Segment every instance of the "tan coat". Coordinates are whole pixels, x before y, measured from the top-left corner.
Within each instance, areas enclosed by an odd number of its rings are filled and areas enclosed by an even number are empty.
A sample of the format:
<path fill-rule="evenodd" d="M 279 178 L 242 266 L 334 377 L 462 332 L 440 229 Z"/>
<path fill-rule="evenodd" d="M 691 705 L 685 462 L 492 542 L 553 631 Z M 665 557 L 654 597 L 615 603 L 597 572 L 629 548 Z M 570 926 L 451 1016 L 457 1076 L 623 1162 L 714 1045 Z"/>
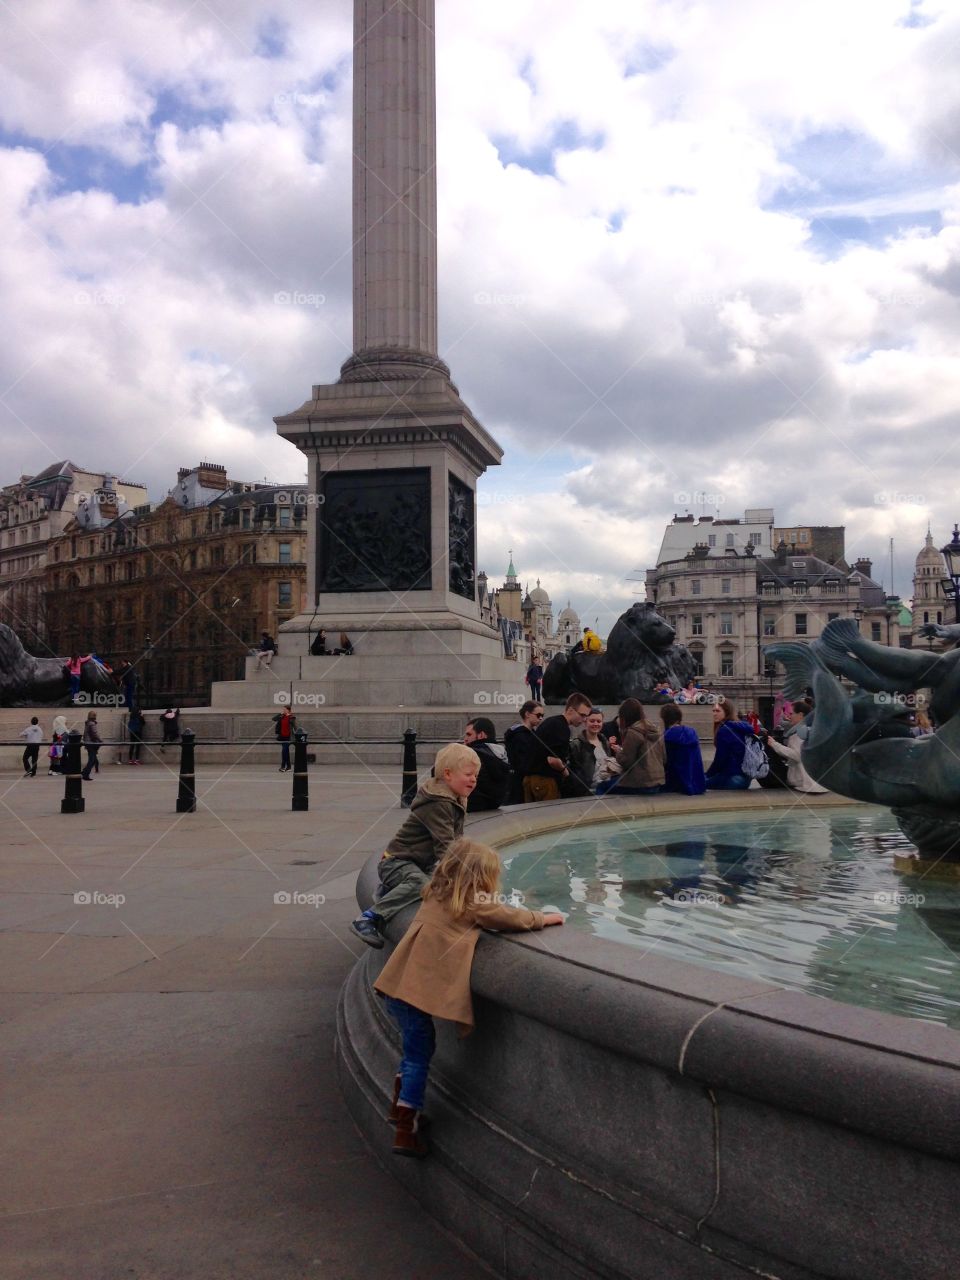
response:
<path fill-rule="evenodd" d="M 373 986 L 381 994 L 402 1000 L 428 1014 L 456 1022 L 461 1035 L 469 1034 L 474 1025 L 470 980 L 474 952 L 481 928 L 508 931 L 540 930 L 545 926 L 542 912 L 492 903 L 474 904 L 462 918 L 455 920 L 447 904 L 431 898 L 425 900 L 405 935 L 388 960 Z"/>
<path fill-rule="evenodd" d="M 665 754 L 662 735 L 657 727 L 648 721 L 638 721 L 629 727 L 624 736 L 619 762 L 623 771 L 617 785 L 624 787 L 649 788 L 663 785 L 665 781 Z"/>

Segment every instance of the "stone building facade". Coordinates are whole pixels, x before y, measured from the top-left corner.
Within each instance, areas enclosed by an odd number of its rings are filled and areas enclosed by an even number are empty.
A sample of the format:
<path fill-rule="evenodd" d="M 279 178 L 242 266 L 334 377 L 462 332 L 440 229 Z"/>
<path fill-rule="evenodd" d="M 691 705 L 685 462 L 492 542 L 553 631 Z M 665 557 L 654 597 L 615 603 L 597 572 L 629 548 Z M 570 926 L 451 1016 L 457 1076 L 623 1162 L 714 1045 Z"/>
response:
<path fill-rule="evenodd" d="M 935 546 L 929 526 L 924 546 L 917 556 L 913 581 L 913 620 L 915 643 L 922 645 L 927 642 L 918 633 L 923 625 L 931 623 L 953 623 L 953 602 L 946 597 L 943 590 L 943 583 L 946 577 L 946 565 L 942 552 Z"/>
<path fill-rule="evenodd" d="M 867 638 L 896 646 L 900 643 L 900 600 L 887 596 L 872 576 L 871 561 L 858 560 L 851 571 L 812 556 L 795 554 L 781 541 L 771 557 L 755 556 L 749 543 L 742 553 L 734 549 L 719 557 L 712 557 L 702 543 L 681 560 L 663 563 L 646 573 L 647 597 L 676 630 L 678 643 L 686 645 L 696 659 L 704 684 L 746 706 L 758 707 L 774 695 L 782 677 L 770 677 L 762 646 L 784 639 L 805 641 L 816 638 L 833 617 L 854 617 Z"/>
<path fill-rule="evenodd" d="M 80 520 L 87 523 L 109 512 L 112 519 L 148 501 L 145 487 L 123 481 L 112 475 L 88 471 L 65 459 L 49 466 L 34 476 L 22 475 L 19 480 L 0 489 L 0 621 L 13 629 L 29 651 L 43 657 L 51 652 L 49 640 L 44 593 L 45 571 L 55 548 L 61 546 L 68 526 Z"/>
<path fill-rule="evenodd" d="M 302 610 L 305 585 L 306 488 L 293 485 L 273 486 L 230 481 L 222 467 L 204 463 L 196 469 L 181 469 L 177 483 L 163 502 L 112 516 L 101 504 L 96 521 L 72 520 L 44 568 L 44 589 L 50 648 L 59 654 L 95 652 L 115 667 L 124 660 L 133 663 L 139 674 L 145 705 L 207 703 L 212 681 L 244 678 L 244 659 L 264 629 L 276 638 L 281 624 Z"/>
<path fill-rule="evenodd" d="M 510 560 L 503 586 L 491 589 L 487 575 L 482 572 L 478 575 L 478 597 L 482 617 L 496 626 L 501 617 L 521 626 L 523 639 L 529 651 L 545 664 L 558 653 L 569 651 L 583 635 L 579 616 L 568 602 L 554 623 L 552 601 L 538 578 L 535 589 L 523 591 L 510 552 Z"/>

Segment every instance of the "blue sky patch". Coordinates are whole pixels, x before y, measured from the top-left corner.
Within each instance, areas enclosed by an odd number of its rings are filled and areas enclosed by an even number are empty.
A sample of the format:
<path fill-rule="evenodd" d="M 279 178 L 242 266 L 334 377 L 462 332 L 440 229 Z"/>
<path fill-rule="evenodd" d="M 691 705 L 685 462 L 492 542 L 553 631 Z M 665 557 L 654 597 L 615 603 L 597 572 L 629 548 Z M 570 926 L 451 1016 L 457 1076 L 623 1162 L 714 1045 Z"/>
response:
<path fill-rule="evenodd" d="M 255 53 L 257 57 L 275 59 L 285 56 L 287 49 L 288 26 L 276 17 L 270 17 L 262 23 L 258 32 Z"/>
<path fill-rule="evenodd" d="M 625 73 L 628 77 L 653 74 L 669 64 L 677 55 L 677 51 L 669 46 L 659 46 L 646 42 L 642 42 L 628 52 L 625 64 Z"/>
<path fill-rule="evenodd" d="M 153 194 L 150 165 L 146 163 L 131 165 L 125 164 L 103 149 L 60 142 L 49 145 L 42 140 L 18 133 L 0 130 L 0 147 L 20 147 L 37 152 L 43 156 L 59 187 L 68 191 L 102 190 L 112 194 L 119 202 L 137 204 Z"/>
<path fill-rule="evenodd" d="M 496 136 L 492 140 L 504 165 L 515 164 L 536 174 L 555 176 L 556 170 L 555 164 L 557 154 L 582 149 L 601 150 L 605 141 L 603 133 L 585 134 L 574 121 L 562 121 L 555 126 L 549 138 L 531 148 L 524 148 L 515 137 Z"/>

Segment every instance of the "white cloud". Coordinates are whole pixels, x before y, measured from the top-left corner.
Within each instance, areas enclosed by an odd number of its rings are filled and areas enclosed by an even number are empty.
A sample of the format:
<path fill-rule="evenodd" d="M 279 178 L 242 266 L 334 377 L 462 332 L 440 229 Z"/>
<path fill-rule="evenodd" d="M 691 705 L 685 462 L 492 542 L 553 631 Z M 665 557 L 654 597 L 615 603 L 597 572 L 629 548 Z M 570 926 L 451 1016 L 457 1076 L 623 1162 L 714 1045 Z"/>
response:
<path fill-rule="evenodd" d="M 956 3 L 924 8 L 929 25 L 905 26 L 907 0 L 814 0 L 800 9 L 781 0 L 609 0 L 592 13 L 571 0 L 439 1 L 441 342 L 465 397 L 507 448 L 506 467 L 483 484 L 526 495 L 522 502 L 481 507 L 481 554 L 490 573 L 514 546 L 522 577 L 541 576 L 556 601 L 605 600 L 606 622 L 633 591 L 625 573 L 652 561 L 678 492 L 723 493 L 725 516 L 746 505 L 776 505 L 779 519 L 847 523 L 849 550 L 875 553 L 895 534 L 907 563 L 925 530 L 926 509 L 877 507 L 876 491 L 923 493 L 937 529 L 952 526 L 960 327 L 960 95 L 950 54 L 960 32 Z M 180 466 L 214 454 L 237 475 L 298 477 L 301 456 L 274 435 L 271 418 L 300 404 L 313 382 L 333 380 L 350 347 L 350 3 L 329 0 L 306 11 L 294 0 L 148 4 L 141 0 L 40 0 L 0 19 L 7 86 L 0 113 L 10 144 L 0 152 L 0 272 L 7 314 L 17 319 L 0 354 L 0 417 L 9 475 L 67 456 L 146 479 L 157 496 Z M 851 218 L 864 228 L 861 242 L 843 242 Z M 570 477 L 557 476 L 557 459 L 574 457 Z"/>

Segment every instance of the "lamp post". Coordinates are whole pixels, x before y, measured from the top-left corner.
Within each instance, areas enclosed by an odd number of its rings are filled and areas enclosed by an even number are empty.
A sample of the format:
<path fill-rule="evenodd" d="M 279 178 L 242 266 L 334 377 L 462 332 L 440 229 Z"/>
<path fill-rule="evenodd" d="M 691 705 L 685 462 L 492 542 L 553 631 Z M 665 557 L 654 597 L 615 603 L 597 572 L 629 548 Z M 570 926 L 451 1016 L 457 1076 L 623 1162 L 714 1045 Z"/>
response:
<path fill-rule="evenodd" d="M 853 616 L 859 628 L 862 621 L 865 616 L 865 610 L 860 602 L 858 601 L 853 610 Z"/>
<path fill-rule="evenodd" d="M 152 702 L 153 687 L 152 676 L 152 661 L 154 654 L 154 647 L 149 633 L 146 634 L 145 645 L 143 656 L 145 697 L 144 700 L 145 704 Z"/>
<path fill-rule="evenodd" d="M 953 599 L 954 605 L 955 622 L 960 623 L 960 527 L 955 523 L 951 541 L 941 549 L 947 569 L 947 578 L 943 579 L 941 583 L 944 595 Z"/>

